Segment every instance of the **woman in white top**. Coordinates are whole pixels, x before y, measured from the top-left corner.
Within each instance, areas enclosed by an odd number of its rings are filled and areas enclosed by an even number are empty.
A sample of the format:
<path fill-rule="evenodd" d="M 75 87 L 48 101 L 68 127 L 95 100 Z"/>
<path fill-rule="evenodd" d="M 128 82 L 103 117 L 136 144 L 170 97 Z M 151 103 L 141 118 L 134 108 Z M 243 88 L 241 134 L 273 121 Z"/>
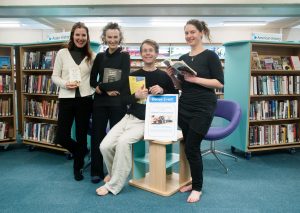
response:
<path fill-rule="evenodd" d="M 64 48 L 58 51 L 55 62 L 52 77 L 53 82 L 60 87 L 59 98 L 59 106 L 58 125 L 56 137 L 56 143 L 61 145 L 73 154 L 74 158 L 74 162 L 73 167 L 75 180 L 79 181 L 83 179 L 82 170 L 84 163 L 84 157 L 87 152 L 87 133 L 89 125 L 89 121 L 92 110 L 92 94 L 94 93 L 94 89 L 89 86 L 90 74 L 95 56 L 90 47 L 89 32 L 84 23 L 79 22 L 74 24 L 71 31 L 70 38 L 67 48 Z M 74 119 L 75 119 L 76 129 L 76 142 L 71 137 L 71 130 Z"/>

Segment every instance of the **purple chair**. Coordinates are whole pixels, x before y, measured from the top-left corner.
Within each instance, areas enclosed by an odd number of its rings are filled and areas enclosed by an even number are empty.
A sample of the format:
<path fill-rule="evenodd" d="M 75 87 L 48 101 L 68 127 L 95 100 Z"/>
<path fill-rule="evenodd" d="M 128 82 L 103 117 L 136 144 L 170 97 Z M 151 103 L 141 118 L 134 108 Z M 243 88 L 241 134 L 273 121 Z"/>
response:
<path fill-rule="evenodd" d="M 237 162 L 237 157 L 236 157 L 232 155 L 215 149 L 215 141 L 220 140 L 225 138 L 229 135 L 235 130 L 239 123 L 241 116 L 241 109 L 238 103 L 233 101 L 218 99 L 217 102 L 217 107 L 214 115 L 215 117 L 219 117 L 225 119 L 229 121 L 228 125 L 220 127 L 210 127 L 208 132 L 205 137 L 204 140 L 210 141 L 210 148 L 201 152 L 201 155 L 204 156 L 210 153 L 212 153 L 217 159 L 219 161 L 226 171 L 227 174 L 228 170 L 228 169 L 218 155 L 219 154 L 234 158 Z"/>

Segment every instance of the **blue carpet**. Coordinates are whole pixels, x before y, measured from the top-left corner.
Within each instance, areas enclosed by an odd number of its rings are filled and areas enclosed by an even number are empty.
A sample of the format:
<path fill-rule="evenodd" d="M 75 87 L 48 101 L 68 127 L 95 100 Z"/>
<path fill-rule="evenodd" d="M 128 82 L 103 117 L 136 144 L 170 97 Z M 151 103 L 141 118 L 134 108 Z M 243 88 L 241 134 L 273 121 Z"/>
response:
<path fill-rule="evenodd" d="M 85 171 L 85 180 L 78 182 L 73 179 L 72 168 L 72 161 L 67 160 L 63 154 L 40 149 L 30 152 L 22 145 L 12 145 L 6 150 L 0 150 L 0 212 L 81 212 L 202 212 L 252 212 L 300 212 L 300 153 L 289 154 L 286 150 L 267 152 L 253 155 L 250 160 L 245 160 L 241 154 L 237 162 L 230 158 L 223 157 L 224 162 L 229 168 L 229 173 L 225 174 L 223 169 L 213 157 L 207 155 L 204 159 L 204 180 L 203 195 L 201 201 L 195 204 L 185 203 L 188 193 L 178 193 L 169 197 L 163 197 L 127 185 L 119 195 L 115 196 L 110 194 L 104 197 L 100 197 L 95 194 L 95 190 L 99 185 L 90 183 L 89 171 Z M 228 146 L 219 144 L 223 150 L 230 151 Z"/>

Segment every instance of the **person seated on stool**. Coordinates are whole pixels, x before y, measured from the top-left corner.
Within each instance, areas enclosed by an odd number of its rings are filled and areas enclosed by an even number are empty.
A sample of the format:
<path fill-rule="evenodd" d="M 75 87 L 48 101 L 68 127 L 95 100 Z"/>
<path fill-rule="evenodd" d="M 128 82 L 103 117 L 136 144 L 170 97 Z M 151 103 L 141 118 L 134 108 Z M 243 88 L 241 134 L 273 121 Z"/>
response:
<path fill-rule="evenodd" d="M 105 163 L 108 171 L 108 175 L 105 179 L 105 184 L 97 189 L 96 193 L 102 197 L 110 192 L 115 195 L 119 193 L 123 188 L 131 170 L 132 161 L 130 145 L 137 142 L 143 138 L 144 134 L 145 104 L 137 103 L 140 100 L 146 99 L 149 94 L 155 95 L 162 94 L 175 94 L 177 92 L 171 79 L 166 72 L 158 69 L 155 65 L 159 50 L 159 45 L 153 40 L 148 39 L 143 41 L 140 47 L 141 56 L 144 63 L 144 67 L 130 74 L 133 76 L 145 76 L 145 84 L 133 94 L 126 97 L 125 101 L 130 104 L 127 113 L 108 133 L 101 143 L 100 148 Z"/>

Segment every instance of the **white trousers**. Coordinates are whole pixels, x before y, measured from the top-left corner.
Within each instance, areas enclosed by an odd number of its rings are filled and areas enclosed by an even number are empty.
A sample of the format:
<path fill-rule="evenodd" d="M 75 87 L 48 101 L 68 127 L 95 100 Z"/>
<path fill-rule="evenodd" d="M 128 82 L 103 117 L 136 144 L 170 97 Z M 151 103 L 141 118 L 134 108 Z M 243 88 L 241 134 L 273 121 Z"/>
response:
<path fill-rule="evenodd" d="M 100 145 L 100 149 L 109 174 L 111 178 L 104 186 L 109 191 L 115 195 L 119 193 L 123 188 L 130 173 L 132 165 L 131 152 L 131 144 L 135 143 L 142 139 L 144 135 L 144 120 L 141 120 L 132 115 L 126 114 L 108 133 L 101 143 Z"/>

